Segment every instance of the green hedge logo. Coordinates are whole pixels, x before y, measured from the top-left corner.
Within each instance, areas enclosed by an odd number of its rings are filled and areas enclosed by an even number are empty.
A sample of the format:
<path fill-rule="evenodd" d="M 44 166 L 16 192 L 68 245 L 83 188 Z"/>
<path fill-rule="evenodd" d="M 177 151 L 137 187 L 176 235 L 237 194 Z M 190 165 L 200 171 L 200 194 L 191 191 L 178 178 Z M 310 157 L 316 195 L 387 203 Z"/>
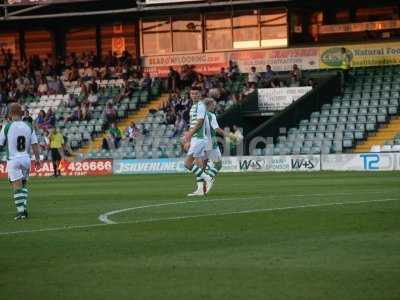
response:
<path fill-rule="evenodd" d="M 338 68 L 342 66 L 343 58 L 344 60 L 344 55 L 342 52 L 342 48 L 338 47 L 334 47 L 336 48 L 330 48 L 321 54 L 321 61 L 326 65 L 332 67 Z M 353 53 L 348 49 L 347 48 L 345 54 L 351 62 L 352 58 L 353 60 Z"/>

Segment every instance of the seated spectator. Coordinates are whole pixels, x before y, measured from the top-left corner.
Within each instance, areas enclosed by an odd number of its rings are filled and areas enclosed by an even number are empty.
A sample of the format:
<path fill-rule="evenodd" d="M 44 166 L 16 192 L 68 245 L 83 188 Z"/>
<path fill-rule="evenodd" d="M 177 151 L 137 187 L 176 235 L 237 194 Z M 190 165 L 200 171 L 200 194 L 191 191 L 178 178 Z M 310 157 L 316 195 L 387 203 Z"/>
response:
<path fill-rule="evenodd" d="M 82 120 L 86 120 L 89 121 L 90 119 L 90 104 L 88 100 L 87 100 L 83 102 L 82 101 L 81 108 L 82 116 Z"/>
<path fill-rule="evenodd" d="M 41 129 L 43 129 L 45 126 L 45 122 L 46 114 L 44 110 L 40 110 L 38 115 L 35 121 L 35 123 L 36 127 L 37 127 Z"/>
<path fill-rule="evenodd" d="M 253 83 L 257 84 L 261 77 L 259 73 L 256 72 L 256 67 L 251 67 L 251 69 L 248 75 L 248 83 Z"/>
<path fill-rule="evenodd" d="M 129 140 L 131 142 L 140 137 L 141 135 L 141 134 L 140 130 L 139 130 L 134 122 L 132 122 L 129 127 L 127 127 L 125 131 L 125 135 Z"/>
<path fill-rule="evenodd" d="M 255 92 L 256 90 L 256 84 L 254 83 L 247 83 L 246 86 L 245 90 L 243 91 L 242 92 L 239 96 L 239 101 L 242 101 L 244 97 L 245 97 Z"/>
<path fill-rule="evenodd" d="M 174 137 L 181 136 L 184 130 L 186 129 L 187 125 L 186 121 L 184 119 L 181 114 L 178 114 L 175 123 L 175 128 Z"/>
<path fill-rule="evenodd" d="M 171 66 L 169 67 L 168 80 L 168 89 L 170 92 L 175 91 L 179 87 L 180 83 L 180 76 L 178 72 Z"/>
<path fill-rule="evenodd" d="M 222 67 L 216 77 L 217 77 L 217 79 L 223 82 L 226 82 L 228 79 L 228 74 L 226 72 L 224 67 Z"/>
<path fill-rule="evenodd" d="M 64 92 L 64 86 L 60 78 L 55 75 L 51 78 L 53 79 L 48 83 L 48 89 L 50 94 L 63 94 Z"/>
<path fill-rule="evenodd" d="M 271 88 L 277 88 L 286 87 L 285 82 L 281 80 L 277 79 L 273 79 L 270 83 Z"/>
<path fill-rule="evenodd" d="M 317 87 L 317 83 L 311 78 L 308 80 L 308 86 L 311 86 L 313 89 Z"/>
<path fill-rule="evenodd" d="M 119 148 L 120 142 L 122 138 L 121 132 L 119 128 L 117 127 L 115 123 L 112 123 L 108 133 L 109 133 L 110 136 L 112 141 L 113 141 L 115 148 Z"/>
<path fill-rule="evenodd" d="M 88 97 L 88 102 L 89 102 L 91 106 L 96 106 L 98 103 L 98 96 L 96 92 L 94 91 L 92 87 L 89 88 L 90 91 Z"/>
<path fill-rule="evenodd" d="M 272 70 L 271 66 L 269 65 L 267 65 L 266 68 L 266 72 L 264 74 L 263 79 L 264 83 L 268 86 L 269 85 L 271 80 L 273 79 L 274 73 Z"/>
<path fill-rule="evenodd" d="M 202 74 L 198 74 L 196 79 L 191 86 L 196 87 L 202 90 L 204 89 L 204 76 Z"/>
<path fill-rule="evenodd" d="M 51 108 L 49 108 L 45 118 L 45 123 L 46 128 L 54 128 L 56 122 L 55 115 Z"/>
<path fill-rule="evenodd" d="M 25 110 L 24 113 L 23 117 L 23 121 L 28 123 L 32 125 L 33 124 L 33 120 L 28 110 Z"/>
<path fill-rule="evenodd" d="M 37 90 L 37 94 L 38 96 L 47 95 L 48 91 L 48 87 L 47 80 L 45 78 L 41 78 L 43 79 L 40 79 L 39 84 Z"/>
<path fill-rule="evenodd" d="M 76 121 L 81 121 L 82 119 L 82 113 L 81 108 L 82 107 L 78 106 L 76 107 L 75 107 L 73 111 L 69 117 L 67 117 L 66 121 L 69 122 L 67 121 L 71 122 Z"/>
<path fill-rule="evenodd" d="M 152 81 L 149 73 L 145 73 L 144 77 L 140 80 L 139 85 L 139 87 L 142 89 L 140 90 L 145 90 L 150 91 Z"/>
<path fill-rule="evenodd" d="M 106 119 L 108 123 L 114 123 L 116 121 L 117 117 L 117 112 L 114 108 L 112 103 L 110 102 L 109 102 L 106 107 L 104 113 Z"/>

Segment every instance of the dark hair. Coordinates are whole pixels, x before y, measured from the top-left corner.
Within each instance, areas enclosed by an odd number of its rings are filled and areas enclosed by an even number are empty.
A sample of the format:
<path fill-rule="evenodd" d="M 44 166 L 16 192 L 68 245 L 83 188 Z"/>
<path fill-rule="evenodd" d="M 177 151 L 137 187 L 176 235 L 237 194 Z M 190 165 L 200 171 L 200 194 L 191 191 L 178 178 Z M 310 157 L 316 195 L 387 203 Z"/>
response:
<path fill-rule="evenodd" d="M 199 86 L 192 86 L 190 90 L 193 91 L 199 91 L 200 93 L 201 89 Z"/>

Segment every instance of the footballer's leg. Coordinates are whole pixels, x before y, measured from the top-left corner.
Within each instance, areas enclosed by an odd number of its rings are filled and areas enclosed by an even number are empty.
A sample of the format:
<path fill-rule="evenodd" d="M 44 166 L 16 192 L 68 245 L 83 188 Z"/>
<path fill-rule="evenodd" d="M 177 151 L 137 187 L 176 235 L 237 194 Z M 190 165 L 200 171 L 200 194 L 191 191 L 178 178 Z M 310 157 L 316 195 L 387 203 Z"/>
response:
<path fill-rule="evenodd" d="M 8 171 L 9 179 L 11 183 L 13 190 L 13 197 L 17 212 L 15 220 L 26 219 L 25 210 L 25 206 L 27 194 L 23 189 L 22 178 L 23 180 L 23 174 L 18 162 L 14 161 L 8 161 Z"/>
<path fill-rule="evenodd" d="M 203 167 L 203 163 L 202 158 L 204 157 L 204 153 L 205 143 L 201 142 L 196 142 L 192 141 L 191 145 L 188 152 L 188 155 L 185 161 L 185 167 L 194 174 L 195 174 L 198 185 L 198 189 L 193 193 L 188 196 L 203 196 L 207 189 L 204 183 L 207 183 L 211 181 L 211 178 L 204 172 Z"/>

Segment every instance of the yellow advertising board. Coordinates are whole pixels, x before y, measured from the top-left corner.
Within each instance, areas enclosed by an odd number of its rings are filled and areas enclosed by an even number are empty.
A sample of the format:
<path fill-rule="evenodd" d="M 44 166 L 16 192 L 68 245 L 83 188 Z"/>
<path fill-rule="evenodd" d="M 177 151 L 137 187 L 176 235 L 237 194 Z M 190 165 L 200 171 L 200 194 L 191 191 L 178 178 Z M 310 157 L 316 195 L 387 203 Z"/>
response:
<path fill-rule="evenodd" d="M 376 66 L 400 64 L 400 42 L 394 42 L 390 43 L 385 43 L 365 44 L 324 47 L 320 47 L 320 69 L 333 68 L 340 68 L 346 55 L 350 61 L 351 67 L 357 67 Z M 345 50 L 345 55 L 342 49 L 343 47 Z"/>

